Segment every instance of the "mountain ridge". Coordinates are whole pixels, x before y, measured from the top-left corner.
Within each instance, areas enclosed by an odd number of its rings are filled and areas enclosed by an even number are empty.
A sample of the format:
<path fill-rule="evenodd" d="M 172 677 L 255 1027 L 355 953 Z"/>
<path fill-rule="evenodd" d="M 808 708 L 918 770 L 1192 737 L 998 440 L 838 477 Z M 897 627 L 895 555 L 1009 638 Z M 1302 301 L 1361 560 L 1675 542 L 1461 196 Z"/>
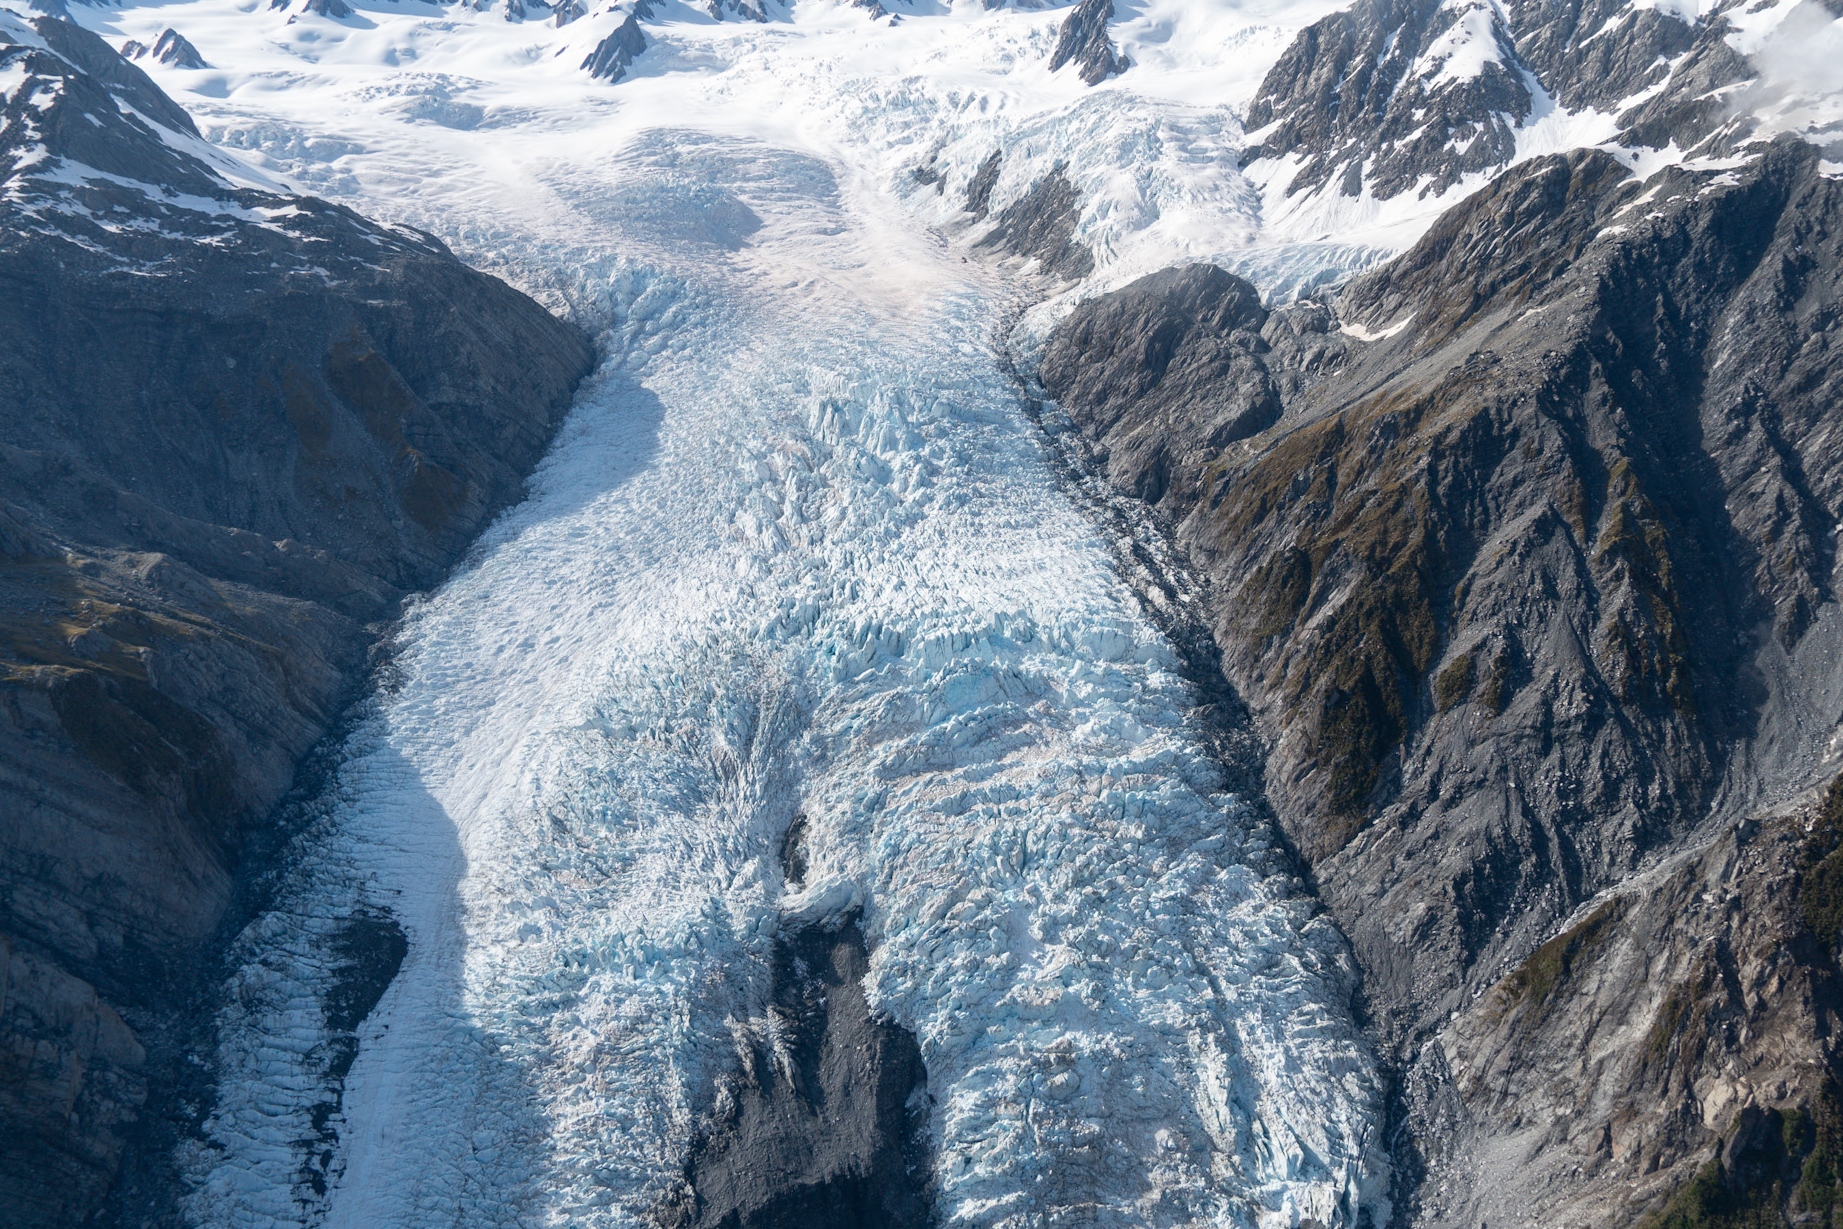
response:
<path fill-rule="evenodd" d="M 1546 975 L 1545 1050 L 1486 1024 L 1560 940 L 1554 935 L 1598 899 L 1625 910 L 1623 885 L 1653 861 L 1774 806 L 1779 832 L 1835 771 L 1822 699 L 1786 693 L 1786 667 L 1756 668 L 1733 646 L 1742 627 L 1765 660 L 1828 661 L 1836 615 L 1826 543 L 1837 521 L 1829 363 L 1792 321 L 1829 319 L 1839 256 L 1813 247 L 1839 197 L 1810 146 L 1783 138 L 1738 172 L 1667 171 L 1645 184 L 1603 152 L 1523 163 L 1445 215 L 1412 250 L 1345 286 L 1328 311 L 1311 303 L 1268 314 L 1230 274 L 1157 275 L 1079 307 L 1045 346 L 1040 378 L 1097 448 L 1115 484 L 1157 506 L 1217 588 L 1216 631 L 1227 675 L 1271 738 L 1266 791 L 1360 958 L 1373 1026 L 1399 1066 L 1413 1152 L 1400 1158 L 1408 1175 L 1427 1165 L 1418 1225 L 1550 1214 L 1612 1225 L 1660 1204 L 1673 1163 L 1683 1185 L 1753 1096 L 1763 1112 L 1813 1114 L 1834 1095 L 1834 1059 L 1821 1021 L 1837 1008 L 1824 934 L 1802 939 L 1818 1034 L 1770 1033 L 1799 1079 L 1708 1111 L 1706 1126 L 1664 1128 L 1679 1102 L 1633 1090 L 1619 1111 L 1619 1144 L 1591 1178 L 1554 1189 L 1595 1150 L 1568 1130 L 1506 1153 L 1505 1118 L 1478 1118 L 1476 1075 L 1450 1080 L 1441 1046 L 1478 1071 L 1484 1035 L 1548 1070 L 1585 1042 L 1616 986 L 1581 972 Z M 1674 1078 L 1706 1091 L 1756 1060 L 1743 1033 Z M 1150 393 L 1106 374 L 1110 362 L 1173 354 Z M 1736 881 L 1740 892 L 1783 893 L 1801 874 L 1792 855 L 1763 883 Z M 1736 953 L 1741 981 L 1766 977 L 1773 956 Z M 1676 1011 L 1657 987 L 1624 1009 L 1638 1014 Z M 1703 416 L 1685 425 L 1670 407 L 1686 387 Z M 1784 936 L 1812 935 L 1796 917 L 1769 913 Z M 1703 523 L 1720 506 L 1733 521 L 1725 539 Z M 1743 542 L 1773 543 L 1770 562 Z"/>
<path fill-rule="evenodd" d="M 1094 469 L 1159 525 L 1208 600 L 1201 616 L 1153 611 L 1175 594 L 1141 584 L 1150 622 L 1167 632 L 1206 623 L 1211 643 L 1184 646 L 1202 696 L 1254 724 L 1224 758 L 1259 783 L 1285 841 L 1363 970 L 1357 1010 L 1393 1079 L 1394 1224 L 1801 1224 L 1842 1216 L 1843 1105 L 1838 1068 L 1836 728 L 1843 706 L 1834 538 L 1843 516 L 1835 432 L 1838 184 L 1824 82 L 1782 72 L 1788 40 L 1826 46 L 1831 17 L 1815 7 L 1367 1 L 1248 32 L 1207 85 L 1261 68 L 1244 115 L 1193 103 L 1171 31 L 1157 5 L 1095 2 L 1014 22 L 895 3 L 861 12 L 644 4 L 505 39 L 535 64 L 557 58 L 569 125 L 683 102 L 666 78 L 712 79 L 725 133 L 773 107 L 759 84 L 795 81 L 830 165 L 860 171 L 879 207 L 898 199 L 940 249 L 1040 307 L 1004 321 L 1004 344 L 1080 434 Z M 211 508 L 177 512 L 133 489 L 109 498 L 177 545 L 148 574 L 194 594 L 289 571 L 302 597 L 362 624 L 453 557 L 416 515 L 456 506 L 451 487 L 416 460 L 376 488 L 403 513 L 350 533 L 286 537 L 275 519 L 212 555 Z M 916 1140 L 882 1095 L 858 1143 L 817 1165 L 788 1140 L 825 1137 L 819 1097 L 786 1097 L 755 1040 L 739 1040 L 730 1119 L 711 1119 L 683 1181 L 710 1193 L 682 1215 L 862 1205 L 854 1164 L 893 1174 Z M 694 249 L 734 272 L 775 241 L 779 190 L 843 194 L 830 171 L 763 171 L 739 188 L 686 139 L 639 150 L 676 178 L 658 202 L 630 193 L 583 220 L 656 234 L 660 267 Z M 356 427 L 395 448 L 392 414 L 432 395 L 371 322 L 347 335 L 344 319 L 277 383 L 284 415 L 304 444 Z M 502 82 L 462 81 L 432 56 L 402 109 L 434 145 L 522 121 Z M 336 207 L 226 191 L 205 167 L 206 230 L 286 249 L 307 229 L 357 226 Z M 128 183 L 78 174 L 75 186 L 43 176 L 37 205 L 80 197 L 75 231 L 122 203 L 171 227 L 181 205 Z M 43 651 L 131 672 L 132 618 L 110 608 Z M 1014 75 L 975 80 L 942 34 L 912 63 L 894 31 L 938 16 Z M 150 450 L 136 446 L 69 469 L 66 524 Z M 403 446 L 504 495 L 490 458 L 435 456 L 439 427 L 404 409 Z M 0 542 L 17 559 L 55 561 L 60 531 L 31 509 L 0 518 Z M 886 1047 L 905 1095 L 914 1064 L 865 998 L 840 991 L 854 1043 Z M 279 167 L 306 143 L 226 115 L 213 135 Z M 809 954 L 865 978 L 883 942 L 873 925 Z M 139 184 L 191 173 L 178 120 L 142 171 L 110 170 Z M 377 228 L 409 266 L 445 256 L 438 240 Z M 1142 526 L 1096 517 L 1128 576 Z M 635 354 L 672 330 L 623 300 Z M 1074 1060 L 1042 1088 L 1073 1098 L 1101 1075 Z M 920 262 L 885 272 L 916 296 L 945 281 Z M 375 154 L 294 162 L 330 182 Z M 454 229 L 489 254 L 507 233 L 469 218 Z M 175 777 L 205 807 L 218 768 Z M 104 1064 L 130 1053 L 112 1026 L 96 1030 Z M 775 1176 L 749 1170 L 749 1139 L 777 1155 Z M 835 41 L 818 54 L 790 49 L 809 24 Z M 347 199 L 400 182 L 370 166 Z M 780 117 L 749 138 L 768 167 Z M 1353 1225 L 1384 1205 L 1313 1211 Z M 1042 937 L 1007 921 L 1016 959 Z M 484 73 L 484 33 L 457 62 Z M 847 1066 L 818 1043 L 802 1062 Z M 327 464 L 365 472 L 363 448 Z M 1255 1131 L 1269 1107 L 1233 1105 Z M 486 496 L 452 514 L 476 527 Z"/>

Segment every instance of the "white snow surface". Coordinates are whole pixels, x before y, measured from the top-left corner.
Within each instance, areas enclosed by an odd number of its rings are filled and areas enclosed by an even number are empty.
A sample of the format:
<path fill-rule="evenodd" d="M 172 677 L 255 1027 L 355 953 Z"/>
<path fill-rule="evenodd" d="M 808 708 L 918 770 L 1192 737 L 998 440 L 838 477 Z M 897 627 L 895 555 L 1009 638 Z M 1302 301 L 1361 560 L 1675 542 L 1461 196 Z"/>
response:
<path fill-rule="evenodd" d="M 1455 14 L 1451 25 L 1433 42 L 1416 62 L 1411 75 L 1422 80 L 1428 90 L 1476 79 L 1491 65 L 1505 65 L 1502 30 L 1504 22 L 1493 0 L 1448 0 L 1442 9 Z"/>

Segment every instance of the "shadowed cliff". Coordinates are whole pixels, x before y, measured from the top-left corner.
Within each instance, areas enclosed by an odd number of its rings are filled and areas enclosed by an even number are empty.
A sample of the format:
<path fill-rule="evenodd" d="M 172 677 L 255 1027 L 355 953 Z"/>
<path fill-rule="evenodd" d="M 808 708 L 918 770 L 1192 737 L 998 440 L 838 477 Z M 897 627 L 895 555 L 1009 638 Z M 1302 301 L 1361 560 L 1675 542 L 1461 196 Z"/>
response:
<path fill-rule="evenodd" d="M 287 789 L 298 761 L 341 710 L 365 670 L 369 648 L 405 593 L 434 583 L 494 513 L 516 499 L 594 358 L 586 338 L 501 282 L 469 270 L 430 235 L 375 225 L 327 202 L 232 187 L 185 115 L 138 69 L 74 24 L 0 14 L 0 67 L 24 74 L 0 114 L 0 588 L 0 970 L 0 1226 L 77 1224 L 103 1200 L 154 1073 L 145 1044 L 164 1034 L 226 906 L 243 838 Z"/>

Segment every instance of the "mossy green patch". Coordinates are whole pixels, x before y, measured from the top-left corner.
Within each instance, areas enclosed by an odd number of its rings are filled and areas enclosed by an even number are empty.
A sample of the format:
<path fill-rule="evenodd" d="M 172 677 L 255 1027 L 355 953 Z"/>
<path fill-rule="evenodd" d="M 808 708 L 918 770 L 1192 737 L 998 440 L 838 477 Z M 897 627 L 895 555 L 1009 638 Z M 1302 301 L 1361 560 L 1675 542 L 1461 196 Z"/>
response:
<path fill-rule="evenodd" d="M 1208 512 L 1200 542 L 1229 556 L 1243 551 L 1250 565 L 1236 605 L 1245 617 L 1226 628 L 1266 670 L 1265 683 L 1279 703 L 1310 721 L 1320 791 L 1315 831 L 1302 835 L 1302 850 L 1312 861 L 1327 856 L 1349 840 L 1386 797 L 1384 775 L 1396 751 L 1426 715 L 1426 688 L 1445 647 L 1454 592 L 1449 543 L 1470 542 L 1476 490 L 1455 480 L 1498 454 L 1503 428 L 1487 408 L 1499 394 L 1498 378 L 1488 364 L 1453 373 L 1434 386 L 1402 382 L 1283 436 L 1227 486 Z M 1465 669 L 1433 683 L 1436 711 L 1457 705 L 1476 681 L 1485 662 L 1475 657 L 1470 678 Z M 1493 694 L 1509 697 L 1507 671 Z"/>
<path fill-rule="evenodd" d="M 1557 992 L 1567 984 L 1578 969 L 1613 933 L 1626 908 L 1623 898 L 1615 898 L 1601 905 L 1578 924 L 1540 946 L 1502 983 L 1505 1008 L 1525 1003 L 1531 1004 L 1535 1012 L 1534 1023 L 1539 1023 L 1553 1009 Z"/>
<path fill-rule="evenodd" d="M 1595 561 L 1605 567 L 1622 567 L 1636 600 L 1612 619 L 1600 641 L 1610 683 L 1623 701 L 1634 702 L 1651 690 L 1660 695 L 1685 719 L 1695 719 L 1696 707 L 1688 641 L 1682 625 L 1682 604 L 1670 535 L 1661 512 L 1645 492 L 1629 459 L 1620 457 L 1609 470 L 1603 528 L 1594 553 Z"/>
<path fill-rule="evenodd" d="M 55 559 L 0 565 L 0 603 L 9 613 L 0 620 L 0 646 L 12 660 L 0 668 L 0 683 L 44 692 L 73 746 L 96 766 L 148 800 L 170 799 L 227 832 L 236 807 L 234 781 L 220 737 L 205 717 L 157 690 L 148 674 L 148 656 L 161 645 L 207 635 L 232 635 L 203 619 L 187 620 L 109 600 L 106 589 L 84 574 L 82 559 Z M 274 651 L 239 636 L 238 640 L 258 651 Z"/>
<path fill-rule="evenodd" d="M 1281 551 L 1268 560 L 1258 569 L 1242 589 L 1243 606 L 1254 615 L 1249 633 L 1258 640 L 1279 634 L 1290 627 L 1306 603 L 1312 580 L 1312 563 L 1306 552 L 1295 547 Z"/>
<path fill-rule="evenodd" d="M 1798 890 L 1799 916 L 1835 959 L 1839 951 L 1839 935 L 1843 930 L 1843 774 L 1839 774 L 1827 789 L 1803 849 L 1804 867 Z"/>
<path fill-rule="evenodd" d="M 1435 678 L 1434 695 L 1436 711 L 1446 712 L 1467 698 L 1472 690 L 1474 679 L 1474 663 L 1470 653 L 1462 653 L 1451 661 Z"/>
<path fill-rule="evenodd" d="M 1835 1229 L 1843 1226 L 1843 1191 L 1839 1185 L 1839 1169 L 1843 1164 L 1843 1114 L 1834 1083 L 1810 1107 L 1776 1108 L 1747 1107 L 1727 1131 L 1720 1156 L 1703 1164 L 1664 1206 L 1644 1218 L 1639 1229 L 1779 1229 L 1795 1225 Z"/>
<path fill-rule="evenodd" d="M 1507 648 L 1501 645 L 1493 654 L 1488 672 L 1479 691 L 1479 701 L 1488 713 L 1494 716 L 1500 715 L 1505 709 L 1514 693 L 1514 661 Z"/>
<path fill-rule="evenodd" d="M 400 450 L 405 448 L 405 422 L 420 407 L 417 399 L 396 371 L 355 328 L 349 336 L 331 345 L 323 363 L 323 373 L 332 389 L 349 405 L 358 411 L 368 432 L 376 439 Z"/>
<path fill-rule="evenodd" d="M 1680 1031 L 1685 1018 L 1698 996 L 1696 984 L 1692 981 L 1673 986 L 1666 996 L 1647 1036 L 1643 1053 L 1646 1064 L 1657 1064 L 1667 1055 L 1672 1040 Z"/>

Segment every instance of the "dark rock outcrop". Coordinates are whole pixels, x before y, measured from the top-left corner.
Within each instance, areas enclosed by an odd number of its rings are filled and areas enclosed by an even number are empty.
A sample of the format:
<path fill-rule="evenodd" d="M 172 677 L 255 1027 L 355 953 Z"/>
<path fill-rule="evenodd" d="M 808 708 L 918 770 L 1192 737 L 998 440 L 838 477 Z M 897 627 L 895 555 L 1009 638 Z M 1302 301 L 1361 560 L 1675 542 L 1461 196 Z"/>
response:
<path fill-rule="evenodd" d="M 1301 161 L 1288 193 L 1335 186 L 1350 197 L 1366 189 L 1381 200 L 1409 191 L 1441 193 L 1467 174 L 1505 167 L 1515 153 L 1517 128 L 1554 105 L 1573 112 L 1593 108 L 1615 117 L 1625 143 L 1715 152 L 1727 149 L 1747 126 L 1719 91 L 1753 77 L 1753 69 L 1725 40 L 1732 30 L 1720 10 L 1689 23 L 1668 11 L 1604 0 L 1568 5 L 1532 0 L 1501 6 L 1478 0 L 1363 0 L 1304 29 L 1263 80 L 1246 123 L 1262 140 L 1247 159 L 1293 157 Z"/>
<path fill-rule="evenodd" d="M 1095 86 L 1108 77 L 1125 71 L 1131 63 L 1114 46 L 1108 28 L 1114 14 L 1113 0 L 1082 0 L 1063 21 L 1058 40 L 1049 62 L 1052 73 L 1071 63 L 1076 64 L 1081 80 Z"/>
<path fill-rule="evenodd" d="M 28 24 L 0 12 L 0 64 L 25 72 L 0 117 L 0 669 L 0 940 L 9 954 L 0 1037 L 0 1225 L 76 1224 L 102 1197 L 144 1094 L 143 1041 L 161 1032 L 224 911 L 245 833 L 272 806 L 359 681 L 378 628 L 404 593 L 436 581 L 492 514 L 516 498 L 593 359 L 586 339 L 504 284 L 468 269 L 431 236 L 380 226 L 322 201 L 233 188 L 215 172 L 189 118 L 142 73 L 89 33 L 54 18 Z"/>
<path fill-rule="evenodd" d="M 601 41 L 580 67 L 594 78 L 602 78 L 614 83 L 622 79 L 635 58 L 646 49 L 647 44 L 637 13 L 629 12 L 622 24 Z"/>
<path fill-rule="evenodd" d="M 966 191 L 966 208 L 975 220 L 984 220 L 990 213 L 990 198 L 1002 166 L 1003 152 L 995 149 L 980 165 L 969 180 Z"/>
<path fill-rule="evenodd" d="M 353 10 L 342 0 L 302 0 L 302 12 L 315 14 L 333 19 L 343 19 L 353 16 Z M 270 10 L 286 10 L 293 0 L 271 0 Z"/>
<path fill-rule="evenodd" d="M 1798 1078 L 1750 1076 L 1763 1023 L 1671 1060 L 1696 1106 L 1639 1092 L 1629 1049 L 1663 1007 L 1627 965 L 1573 985 L 1566 1009 L 1489 1014 L 1488 1002 L 1596 958 L 1600 934 L 1636 943 L 1630 922 L 1592 921 L 1611 899 L 1656 920 L 1648 945 L 1656 969 L 1705 943 L 1713 918 L 1653 896 L 1670 874 L 1688 874 L 1726 825 L 1782 806 L 1836 771 L 1843 635 L 1834 537 L 1843 516 L 1843 356 L 1843 185 L 1821 175 L 1814 148 L 1784 139 L 1725 175 L 1670 170 L 1640 185 L 1613 156 L 1590 151 L 1523 164 L 1448 213 L 1412 250 L 1343 291 L 1341 334 L 1309 303 L 1259 319 L 1234 281 L 1193 272 L 1140 283 L 1076 312 L 1046 347 L 1042 375 L 1123 488 L 1152 498 L 1216 590 L 1215 634 L 1226 674 L 1270 739 L 1265 791 L 1364 965 L 1366 1004 L 1379 1040 L 1400 1066 L 1408 1177 L 1424 1169 L 1419 1224 L 1629 1224 L 1690 1180 L 1750 1105 L 1760 1113 L 1817 1115 L 1832 1063 L 1823 962 L 1782 970 L 1766 937 L 1798 929 L 1765 906 L 1721 974 L 1741 1019 L 1787 1019 L 1760 1071 L 1798 1069 Z M 1765 902 L 1793 891 L 1796 861 L 1774 855 L 1740 896 Z M 1239 441 L 1223 422 L 1277 394 L 1279 422 Z M 1567 1070 L 1574 1093 L 1540 1091 Z"/>
<path fill-rule="evenodd" d="M 992 229 L 975 245 L 1036 261 L 1038 272 L 1067 281 L 1079 280 L 1093 270 L 1093 254 L 1073 237 L 1079 218 L 1080 196 L 1060 163 L 1047 175 L 1035 183 L 1025 194 L 1001 210 Z M 979 187 L 986 168 L 982 165 L 969 190 L 969 206 L 978 193 L 981 208 L 989 202 L 990 186 Z M 993 162 L 992 184 L 996 182 L 997 162 Z"/>
<path fill-rule="evenodd" d="M 1314 304 L 1268 313 L 1253 285 L 1212 265 L 1202 264 L 1154 273 L 1115 293 L 1084 302 L 1054 334 L 1042 357 L 1039 374 L 1042 384 L 1097 445 L 1112 483 L 1156 506 L 1167 496 L 1173 479 L 1196 480 L 1220 450 L 1268 428 L 1281 416 L 1283 386 L 1341 356 L 1347 342 L 1333 330 L 1330 312 Z M 1184 504 L 1193 504 L 1202 492 L 1190 488 L 1177 494 Z M 1322 353 L 1302 353 L 1302 344 Z"/>
<path fill-rule="evenodd" d="M 764 23 L 768 20 L 767 0 L 706 0 L 706 10 L 714 20 L 722 21 L 728 16 L 734 16 L 746 20 Z"/>
<path fill-rule="evenodd" d="M 158 62 L 184 68 L 199 69 L 209 67 L 193 45 L 175 30 L 170 27 L 163 31 L 151 48 L 135 40 L 126 40 L 121 49 L 121 56 L 131 60 L 150 57 Z"/>
<path fill-rule="evenodd" d="M 873 1225 L 890 1229 L 922 1229 L 931 1223 L 926 1078 L 917 1041 L 898 1025 L 873 1016 L 862 989 L 869 956 L 855 918 L 804 925 L 776 941 L 769 1012 L 775 1022 L 773 1041 L 748 1048 L 743 1069 L 721 1086 L 708 1130 L 692 1152 L 684 1184 L 660 1216 L 664 1225 L 716 1229 L 848 1229 Z"/>
<path fill-rule="evenodd" d="M 151 57 L 161 63 L 183 68 L 198 69 L 209 67 L 195 47 L 175 30 L 169 27 L 162 32 L 151 49 Z"/>

